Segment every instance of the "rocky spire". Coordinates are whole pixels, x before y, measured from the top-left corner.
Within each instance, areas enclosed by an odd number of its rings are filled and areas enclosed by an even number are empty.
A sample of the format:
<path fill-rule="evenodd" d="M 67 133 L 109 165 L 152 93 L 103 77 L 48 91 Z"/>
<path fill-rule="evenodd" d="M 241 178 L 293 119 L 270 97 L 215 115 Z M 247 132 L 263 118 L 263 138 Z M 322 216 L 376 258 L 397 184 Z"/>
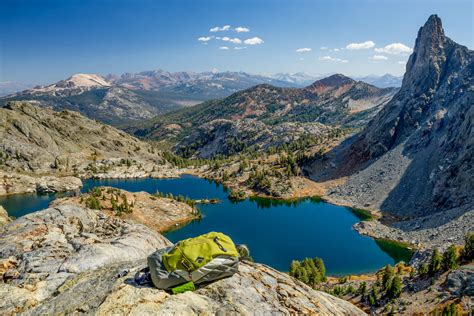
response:
<path fill-rule="evenodd" d="M 431 15 L 425 24 L 419 30 L 415 44 L 414 50 L 408 61 L 406 68 L 406 72 L 401 89 L 408 89 L 413 92 L 422 91 L 428 91 L 435 88 L 439 82 L 441 71 L 446 60 L 446 51 L 445 51 L 447 40 L 444 33 L 441 20 L 437 15 Z"/>

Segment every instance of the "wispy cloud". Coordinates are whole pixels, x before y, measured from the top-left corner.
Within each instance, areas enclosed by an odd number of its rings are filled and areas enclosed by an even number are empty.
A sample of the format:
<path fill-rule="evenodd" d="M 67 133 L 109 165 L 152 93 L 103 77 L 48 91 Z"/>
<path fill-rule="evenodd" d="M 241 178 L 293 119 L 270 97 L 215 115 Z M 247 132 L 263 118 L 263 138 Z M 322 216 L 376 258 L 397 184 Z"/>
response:
<path fill-rule="evenodd" d="M 222 46 L 218 48 L 221 50 L 229 50 L 229 47 L 225 46 Z"/>
<path fill-rule="evenodd" d="M 245 46 L 241 47 L 243 46 L 237 46 L 233 48 L 236 50 L 242 50 L 248 48 Z"/>
<path fill-rule="evenodd" d="M 397 54 L 408 54 L 412 52 L 412 49 L 402 43 L 393 43 L 380 48 L 375 48 L 374 51 L 378 53 Z"/>
<path fill-rule="evenodd" d="M 209 30 L 211 32 L 215 32 L 226 31 L 230 30 L 230 25 L 225 25 L 221 27 L 218 26 L 214 27 Z"/>
<path fill-rule="evenodd" d="M 210 36 L 206 37 L 200 37 L 199 36 L 198 41 L 204 42 L 207 42 L 211 40 L 213 38 Z"/>
<path fill-rule="evenodd" d="M 372 41 L 364 41 L 366 42 L 358 43 L 351 43 L 347 45 L 346 44 L 346 49 L 353 50 L 369 49 L 375 46 L 375 43 Z"/>
<path fill-rule="evenodd" d="M 406 65 L 406 61 L 398 61 L 397 63 L 401 65 Z"/>
<path fill-rule="evenodd" d="M 297 53 L 310 52 L 312 51 L 312 48 L 300 48 L 296 49 L 296 51 Z"/>
<path fill-rule="evenodd" d="M 383 55 L 375 55 L 371 57 L 368 58 L 374 61 L 381 61 L 388 60 L 388 57 L 387 57 Z"/>
<path fill-rule="evenodd" d="M 320 46 L 320 50 L 327 50 L 328 48 L 329 47 L 322 46 L 321 48 Z"/>
<path fill-rule="evenodd" d="M 264 43 L 264 42 L 261 38 L 257 37 L 253 37 L 253 38 L 246 39 L 244 42 L 245 44 L 250 45 L 258 45 Z"/>
<path fill-rule="evenodd" d="M 248 32 L 250 31 L 250 29 L 246 27 L 242 27 L 238 26 L 240 27 L 236 27 L 234 30 L 239 33 Z"/>
<path fill-rule="evenodd" d="M 240 44 L 242 43 L 241 39 L 237 38 L 222 37 L 222 41 L 230 42 L 236 44 Z"/>
<path fill-rule="evenodd" d="M 348 60 L 336 58 L 329 56 L 325 56 L 317 58 L 321 61 L 329 61 L 333 62 L 348 63 Z"/>

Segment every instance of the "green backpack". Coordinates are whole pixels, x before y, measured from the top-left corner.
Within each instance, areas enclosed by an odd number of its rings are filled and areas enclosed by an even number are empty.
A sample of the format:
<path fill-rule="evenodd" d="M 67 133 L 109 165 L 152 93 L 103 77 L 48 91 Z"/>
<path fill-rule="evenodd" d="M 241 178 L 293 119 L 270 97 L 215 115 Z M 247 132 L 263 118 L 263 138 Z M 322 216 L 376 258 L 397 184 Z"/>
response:
<path fill-rule="evenodd" d="M 239 254 L 236 247 L 231 238 L 221 233 L 212 232 L 196 237 L 180 241 L 173 246 L 159 250 L 149 256 L 147 260 L 151 280 L 154 286 L 160 289 L 171 289 L 177 286 L 190 282 L 197 284 L 206 283 L 227 277 L 232 275 L 238 271 Z"/>

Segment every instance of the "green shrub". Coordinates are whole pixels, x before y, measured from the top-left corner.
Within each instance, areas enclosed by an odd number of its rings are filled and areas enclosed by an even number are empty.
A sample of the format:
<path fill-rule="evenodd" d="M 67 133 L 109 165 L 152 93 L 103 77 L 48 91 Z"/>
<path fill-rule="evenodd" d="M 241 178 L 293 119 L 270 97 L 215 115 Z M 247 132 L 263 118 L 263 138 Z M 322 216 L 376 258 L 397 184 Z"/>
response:
<path fill-rule="evenodd" d="M 420 275 L 424 276 L 424 275 L 428 274 L 429 270 L 429 268 L 428 264 L 427 264 L 423 262 L 423 263 L 420 264 L 419 269 L 418 271 Z"/>
<path fill-rule="evenodd" d="M 91 209 L 101 210 L 101 206 L 99 201 L 96 196 L 90 195 L 89 195 L 85 201 L 86 208 L 87 207 Z"/>
<path fill-rule="evenodd" d="M 245 199 L 245 192 L 241 190 L 237 189 L 233 189 L 229 194 L 228 198 L 232 201 L 237 201 Z"/>

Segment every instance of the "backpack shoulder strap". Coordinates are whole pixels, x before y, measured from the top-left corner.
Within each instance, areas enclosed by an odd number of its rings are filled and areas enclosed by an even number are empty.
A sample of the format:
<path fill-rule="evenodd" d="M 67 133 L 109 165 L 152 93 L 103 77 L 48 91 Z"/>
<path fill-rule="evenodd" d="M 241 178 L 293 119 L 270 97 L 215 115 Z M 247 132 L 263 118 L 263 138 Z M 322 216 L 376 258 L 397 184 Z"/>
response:
<path fill-rule="evenodd" d="M 145 267 L 137 272 L 134 277 L 134 280 L 136 284 L 141 286 L 151 284 L 151 278 L 150 271 L 148 267 Z"/>

